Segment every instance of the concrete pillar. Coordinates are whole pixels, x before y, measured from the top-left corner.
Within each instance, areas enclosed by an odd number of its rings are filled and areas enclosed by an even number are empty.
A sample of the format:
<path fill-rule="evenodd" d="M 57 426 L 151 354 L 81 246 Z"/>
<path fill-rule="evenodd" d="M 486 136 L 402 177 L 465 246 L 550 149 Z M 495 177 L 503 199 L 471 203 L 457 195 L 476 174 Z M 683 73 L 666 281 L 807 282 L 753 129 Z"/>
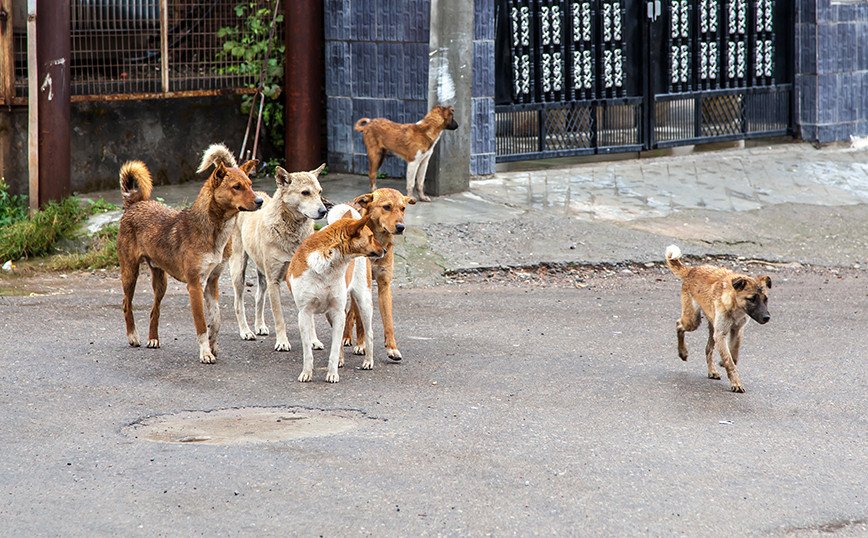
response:
<path fill-rule="evenodd" d="M 432 156 L 428 170 L 426 184 L 426 194 L 441 195 L 468 190 L 471 151 L 473 34 L 474 2 L 466 0 L 431 0 L 430 38 L 429 43 L 429 85 L 428 100 L 429 108 L 435 105 L 452 105 L 455 109 L 455 119 L 459 126 L 457 130 L 444 132 Z"/>
<path fill-rule="evenodd" d="M 324 57 L 323 2 L 319 0 L 284 0 L 285 47 L 285 74 L 284 78 L 285 104 L 285 146 L 286 168 L 291 171 L 316 169 L 324 160 L 323 149 L 323 92 L 325 72 Z"/>

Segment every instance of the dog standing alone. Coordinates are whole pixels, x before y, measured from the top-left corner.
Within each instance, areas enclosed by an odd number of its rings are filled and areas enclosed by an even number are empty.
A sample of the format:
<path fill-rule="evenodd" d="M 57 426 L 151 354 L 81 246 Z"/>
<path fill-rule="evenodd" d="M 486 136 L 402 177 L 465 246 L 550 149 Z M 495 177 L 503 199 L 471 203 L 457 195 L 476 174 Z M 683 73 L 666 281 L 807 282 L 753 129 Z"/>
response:
<path fill-rule="evenodd" d="M 237 226 L 233 235 L 233 250 L 230 262 L 230 272 L 234 289 L 234 308 L 241 338 L 245 340 L 255 340 L 257 335 L 269 334 L 264 318 L 264 304 L 267 291 L 275 326 L 276 338 L 274 350 L 288 352 L 291 348 L 287 335 L 280 299 L 280 283 L 286 276 L 288 267 L 294 253 L 304 239 L 313 233 L 313 221 L 326 215 L 327 210 L 321 197 L 322 189 L 317 177 L 326 165 L 322 165 L 314 171 L 289 173 L 281 167 L 276 167 L 275 176 L 277 187 L 273 198 L 264 193 L 257 193 L 264 201 L 262 209 L 255 213 L 239 215 Z M 250 330 L 246 318 L 243 295 L 245 271 L 248 259 L 252 259 L 257 271 L 258 281 L 255 296 L 255 334 Z M 322 344 L 317 342 L 317 348 L 322 350 Z"/>
<path fill-rule="evenodd" d="M 735 273 L 727 269 L 705 265 L 687 268 L 681 261 L 681 251 L 676 245 L 670 245 L 665 252 L 666 265 L 682 282 L 681 300 L 682 312 L 677 324 L 678 351 L 681 359 L 687 361 L 688 354 L 684 338 L 685 333 L 697 329 L 701 323 L 701 313 L 705 314 L 708 324 L 709 333 L 706 348 L 706 356 L 709 379 L 721 379 L 713 363 L 713 353 L 716 348 L 721 357 L 721 365 L 725 368 L 733 392 L 744 393 L 737 369 L 740 346 L 748 316 L 763 325 L 771 319 L 767 307 L 771 278 L 765 275 L 754 278 L 749 276 Z"/>
<path fill-rule="evenodd" d="M 376 179 L 377 173 L 387 152 L 394 154 L 407 162 L 406 180 L 407 196 L 413 196 L 415 192 L 419 200 L 430 201 L 429 197 L 424 193 L 424 185 L 428 164 L 434 148 L 444 130 L 454 130 L 459 127 L 454 118 L 454 108 L 450 106 L 438 106 L 433 107 L 423 119 L 414 124 L 399 124 L 384 118 L 361 118 L 354 125 L 355 130 L 362 133 L 369 162 L 369 176 L 371 192 L 376 190 Z"/>
<path fill-rule="evenodd" d="M 167 274 L 186 284 L 199 345 L 199 358 L 202 363 L 215 363 L 217 353 L 217 338 L 220 326 L 220 315 L 217 285 L 236 218 L 240 211 L 254 211 L 262 205 L 262 199 L 253 192 L 248 174 L 255 168 L 257 161 L 251 159 L 238 167 L 227 147 L 218 144 L 207 148 L 198 171 L 203 171 L 215 164 L 214 170 L 203 185 L 192 207 L 178 211 L 150 199 L 152 178 L 145 164 L 139 161 L 125 162 L 120 171 L 120 186 L 123 197 L 124 213 L 119 224 L 117 248 L 124 297 L 123 308 L 129 345 L 136 347 L 140 345 L 132 310 L 132 303 L 141 262 L 146 262 L 150 266 L 154 295 L 147 348 L 160 348 L 158 332 L 161 301 L 167 289 Z"/>

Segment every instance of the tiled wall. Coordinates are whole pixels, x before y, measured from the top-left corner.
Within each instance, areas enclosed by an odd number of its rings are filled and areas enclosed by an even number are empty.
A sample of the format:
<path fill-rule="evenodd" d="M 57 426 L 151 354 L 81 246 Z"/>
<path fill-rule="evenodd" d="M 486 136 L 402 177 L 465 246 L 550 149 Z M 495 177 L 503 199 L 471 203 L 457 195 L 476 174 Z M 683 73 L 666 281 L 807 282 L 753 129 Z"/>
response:
<path fill-rule="evenodd" d="M 367 174 L 368 164 L 362 137 L 351 128 L 360 117 L 385 117 L 401 123 L 415 123 L 427 113 L 430 0 L 324 0 L 328 154 L 329 167 L 334 171 Z M 493 101 L 494 79 L 494 0 L 476 0 L 474 43 L 474 95 L 473 104 L 471 174 L 485 174 L 494 173 L 494 116 Z M 389 156 L 380 171 L 391 177 L 403 177 L 407 167 L 401 159 Z"/>
<path fill-rule="evenodd" d="M 802 139 L 824 143 L 848 140 L 850 136 L 868 136 L 868 1 L 797 0 L 796 53 L 797 123 Z"/>

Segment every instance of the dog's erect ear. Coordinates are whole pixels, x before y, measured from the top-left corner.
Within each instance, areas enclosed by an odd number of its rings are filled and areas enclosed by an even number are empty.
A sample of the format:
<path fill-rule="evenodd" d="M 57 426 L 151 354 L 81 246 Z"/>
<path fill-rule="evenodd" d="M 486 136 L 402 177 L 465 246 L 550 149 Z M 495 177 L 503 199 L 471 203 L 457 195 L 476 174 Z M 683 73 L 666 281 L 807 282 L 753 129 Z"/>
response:
<path fill-rule="evenodd" d="M 367 209 L 369 205 L 373 202 L 374 197 L 372 193 L 368 193 L 359 196 L 354 199 L 352 203 L 356 204 L 365 209 Z"/>
<path fill-rule="evenodd" d="M 216 164 L 215 169 L 212 176 L 215 185 L 219 185 L 226 176 L 226 168 L 222 161 L 218 161 Z"/>
<path fill-rule="evenodd" d="M 317 177 L 321 174 L 326 167 L 327 165 L 326 163 L 322 163 L 317 169 L 311 171 L 310 173 Z"/>
<path fill-rule="evenodd" d="M 352 219 L 354 218 L 351 211 L 347 210 L 341 217 L 341 219 Z"/>
<path fill-rule="evenodd" d="M 277 166 L 275 170 L 275 178 L 277 186 L 287 186 L 291 183 L 291 179 L 290 175 L 286 170 L 279 166 Z"/>
<path fill-rule="evenodd" d="M 408 196 L 404 196 L 404 202 L 407 204 L 414 205 L 418 202 L 417 201 L 415 198 Z"/>
<path fill-rule="evenodd" d="M 370 215 L 366 215 L 366 216 L 362 218 L 357 220 L 350 225 L 348 230 L 351 237 L 357 237 L 360 233 L 363 228 L 367 225 L 370 220 Z"/>
<path fill-rule="evenodd" d="M 765 275 L 762 275 L 757 278 L 758 281 L 762 282 L 767 289 L 771 289 L 772 285 L 772 282 L 769 276 Z"/>
<path fill-rule="evenodd" d="M 747 280 L 742 277 L 734 277 L 731 282 L 733 287 L 736 291 L 740 291 L 744 289 L 747 284 Z"/>
<path fill-rule="evenodd" d="M 253 160 L 249 160 L 239 166 L 239 169 L 249 176 L 256 168 L 259 162 L 258 160 L 254 159 Z"/>

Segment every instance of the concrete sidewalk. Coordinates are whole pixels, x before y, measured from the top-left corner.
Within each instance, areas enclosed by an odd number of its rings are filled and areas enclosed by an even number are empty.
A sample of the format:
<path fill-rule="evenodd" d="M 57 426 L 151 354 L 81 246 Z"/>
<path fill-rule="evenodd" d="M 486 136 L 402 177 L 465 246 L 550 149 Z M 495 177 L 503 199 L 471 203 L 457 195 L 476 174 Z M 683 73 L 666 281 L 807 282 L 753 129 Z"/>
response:
<path fill-rule="evenodd" d="M 470 192 L 436 198 L 434 203 L 413 205 L 407 212 L 408 234 L 397 247 L 399 282 L 435 282 L 444 271 L 457 271 L 481 267 L 526 265 L 546 262 L 607 263 L 660 261 L 665 245 L 677 240 L 692 255 L 724 255 L 833 266 L 865 267 L 868 252 L 868 151 L 845 148 L 817 149 L 808 144 L 792 143 L 760 147 L 692 153 L 688 155 L 576 164 L 564 159 L 515 164 L 512 170 L 472 181 Z M 346 201 L 368 190 L 367 177 L 337 174 L 321 177 L 325 195 L 334 202 Z M 155 195 L 174 205 L 192 202 L 200 185 L 156 186 Z M 255 180 L 255 188 L 273 192 L 273 179 L 264 177 Z M 402 189 L 403 180 L 386 179 L 378 185 Z M 120 203 L 118 191 L 91 194 Z"/>

